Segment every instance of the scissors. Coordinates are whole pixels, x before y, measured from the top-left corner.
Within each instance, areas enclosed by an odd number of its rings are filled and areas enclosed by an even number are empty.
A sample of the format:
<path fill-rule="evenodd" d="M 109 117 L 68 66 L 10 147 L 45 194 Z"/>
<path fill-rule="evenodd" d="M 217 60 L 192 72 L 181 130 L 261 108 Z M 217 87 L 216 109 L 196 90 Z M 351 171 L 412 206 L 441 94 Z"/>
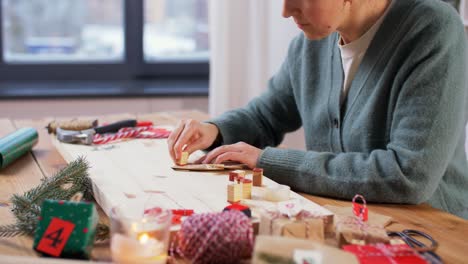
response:
<path fill-rule="evenodd" d="M 402 239 L 407 245 L 414 249 L 426 258 L 430 263 L 435 264 L 441 264 L 443 263 L 440 256 L 433 252 L 438 246 L 438 242 L 426 233 L 416 230 L 406 229 L 400 232 L 387 232 L 388 236 L 393 237 L 398 237 Z M 423 238 L 431 243 L 430 245 L 423 243 L 419 238 Z"/>

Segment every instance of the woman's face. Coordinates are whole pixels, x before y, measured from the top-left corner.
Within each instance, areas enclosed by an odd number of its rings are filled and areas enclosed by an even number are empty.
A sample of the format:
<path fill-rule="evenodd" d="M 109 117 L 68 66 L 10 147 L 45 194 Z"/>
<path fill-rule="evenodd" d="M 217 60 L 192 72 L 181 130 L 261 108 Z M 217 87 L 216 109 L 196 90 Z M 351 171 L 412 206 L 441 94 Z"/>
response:
<path fill-rule="evenodd" d="M 345 18 L 346 4 L 347 0 L 284 0 L 283 13 L 283 17 L 287 18 L 292 17 L 297 25 L 305 34 L 308 39 L 315 40 L 321 39 L 336 31 L 340 26 Z"/>

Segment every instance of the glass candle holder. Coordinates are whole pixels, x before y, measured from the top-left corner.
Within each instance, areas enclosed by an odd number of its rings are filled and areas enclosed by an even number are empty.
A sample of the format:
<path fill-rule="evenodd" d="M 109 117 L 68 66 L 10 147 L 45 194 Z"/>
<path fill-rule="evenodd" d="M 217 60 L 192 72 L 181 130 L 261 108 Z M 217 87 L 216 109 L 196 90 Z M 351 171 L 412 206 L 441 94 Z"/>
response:
<path fill-rule="evenodd" d="M 172 214 L 170 210 L 157 207 L 139 211 L 131 207 L 113 207 L 110 214 L 111 228 L 111 252 L 113 261 L 120 264 L 134 263 L 153 264 L 166 263 L 168 250 L 170 230 Z"/>
<path fill-rule="evenodd" d="M 279 184 L 274 186 L 268 187 L 265 190 L 264 199 L 268 201 L 275 202 L 279 202 L 286 201 L 290 199 L 290 187 L 286 185 L 281 185 Z"/>

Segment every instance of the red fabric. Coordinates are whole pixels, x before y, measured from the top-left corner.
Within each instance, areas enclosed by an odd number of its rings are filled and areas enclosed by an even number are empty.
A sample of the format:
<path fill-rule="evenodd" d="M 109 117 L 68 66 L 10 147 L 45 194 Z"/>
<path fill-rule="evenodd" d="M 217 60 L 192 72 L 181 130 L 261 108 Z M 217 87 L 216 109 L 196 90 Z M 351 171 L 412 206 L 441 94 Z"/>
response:
<path fill-rule="evenodd" d="M 374 245 L 366 245 L 362 246 L 358 245 L 349 245 L 343 246 L 343 250 L 350 252 L 356 255 L 359 260 L 361 264 L 425 264 L 429 263 L 413 249 L 406 245 L 397 245 L 379 244 Z"/>

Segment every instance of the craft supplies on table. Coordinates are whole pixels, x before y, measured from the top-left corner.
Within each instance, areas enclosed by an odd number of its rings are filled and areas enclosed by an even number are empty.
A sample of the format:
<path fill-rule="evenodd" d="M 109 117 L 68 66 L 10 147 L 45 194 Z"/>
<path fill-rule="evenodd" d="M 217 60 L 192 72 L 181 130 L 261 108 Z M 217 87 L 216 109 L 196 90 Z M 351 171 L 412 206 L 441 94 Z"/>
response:
<path fill-rule="evenodd" d="M 356 255 L 360 262 L 360 264 L 428 264 L 428 262 L 422 257 L 413 249 L 406 245 L 393 245 L 378 243 L 380 244 L 368 245 L 347 245 L 343 247 L 344 250 L 352 253 Z"/>
<path fill-rule="evenodd" d="M 276 202 L 286 201 L 290 199 L 290 187 L 286 185 L 285 185 L 277 184 L 279 185 L 270 186 L 266 187 L 265 192 L 265 197 L 264 195 L 265 200 L 269 201 Z"/>
<path fill-rule="evenodd" d="M 130 207 L 117 207 L 113 208 L 110 215 L 111 227 L 111 251 L 113 262 L 125 264 L 135 263 L 152 264 L 161 264 L 166 263 L 169 241 L 169 232 L 171 224 L 172 214 L 171 210 L 164 209 L 155 207 L 145 212 L 132 207 L 131 217 L 129 213 Z"/>
<path fill-rule="evenodd" d="M 22 128 L 9 134 L 2 138 L 0 138 L 0 169 L 4 168 L 15 161 L 15 160 L 29 152 L 38 141 L 38 133 L 36 129 L 32 128 Z"/>
<path fill-rule="evenodd" d="M 177 165 L 182 166 L 187 165 L 189 157 L 189 153 L 185 151 L 183 151 L 180 155 L 180 157 L 177 162 Z"/>
<path fill-rule="evenodd" d="M 285 237 L 258 235 L 255 240 L 254 255 L 252 260 L 252 264 L 288 263 L 336 263 L 357 264 L 359 263 L 355 255 L 345 251 L 319 243 L 313 241 L 301 239 Z"/>
<path fill-rule="evenodd" d="M 263 169 L 261 168 L 255 168 L 251 171 L 253 171 L 253 175 L 252 178 L 253 182 L 253 186 L 260 187 L 264 184 L 262 183 L 263 175 Z"/>
<path fill-rule="evenodd" d="M 55 257 L 78 258 L 89 259 L 94 242 L 98 220 L 98 215 L 94 203 L 57 200 L 45 200 L 41 209 L 41 215 L 39 219 L 39 223 L 35 234 L 34 245 L 35 250 L 44 254 Z"/>
<path fill-rule="evenodd" d="M 325 226 L 327 223 L 328 219 L 318 212 L 304 210 L 299 200 L 293 200 L 289 201 L 283 202 L 277 204 L 276 208 L 270 209 L 262 210 L 261 214 L 259 230 L 259 235 L 268 235 L 290 237 L 305 239 L 323 243 L 325 238 Z"/>
<path fill-rule="evenodd" d="M 183 223 L 176 239 L 177 243 L 177 247 L 170 251 L 189 260 L 194 264 L 224 263 L 222 264 L 240 263 L 241 260 L 250 258 L 252 253 L 254 240 L 253 235 L 253 229 L 251 220 L 241 212 L 236 210 L 231 210 L 224 212 L 197 214 L 187 218 Z"/>
<path fill-rule="evenodd" d="M 418 230 L 414 230 L 406 229 L 399 232 L 387 232 L 390 238 L 394 238 L 396 237 L 401 239 L 405 243 L 425 257 L 429 262 L 433 264 L 437 264 L 442 263 L 440 256 L 434 252 L 438 246 L 438 242 L 428 234 Z M 427 244 L 428 241 L 431 244 Z"/>
<path fill-rule="evenodd" d="M 79 131 L 89 129 L 97 126 L 98 124 L 98 120 L 96 119 L 92 120 L 88 120 L 75 118 L 76 119 L 66 120 L 55 120 L 49 123 L 46 127 L 47 130 L 50 135 L 52 133 L 55 134 L 58 127 L 59 128 L 66 130 L 75 131 Z"/>

